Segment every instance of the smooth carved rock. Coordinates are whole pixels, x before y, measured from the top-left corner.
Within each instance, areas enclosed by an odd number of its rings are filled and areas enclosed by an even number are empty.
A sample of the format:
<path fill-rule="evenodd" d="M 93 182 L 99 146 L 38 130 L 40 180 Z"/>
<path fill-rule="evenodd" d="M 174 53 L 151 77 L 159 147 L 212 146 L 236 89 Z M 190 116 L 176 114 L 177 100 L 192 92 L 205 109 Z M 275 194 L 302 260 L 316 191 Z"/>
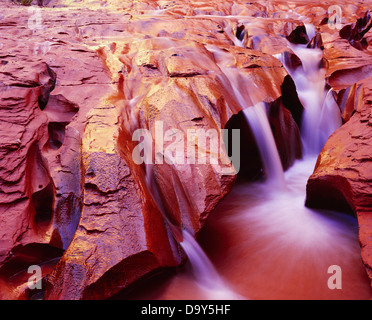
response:
<path fill-rule="evenodd" d="M 309 179 L 307 186 L 307 197 L 306 204 L 311 207 L 317 207 L 337 209 L 354 212 L 358 219 L 359 227 L 359 239 L 362 249 L 361 255 L 369 276 L 372 281 L 371 229 L 372 201 L 370 183 L 372 177 L 371 156 L 372 126 L 370 125 L 371 113 L 371 109 L 370 105 L 364 105 L 361 110 L 355 113 L 348 122 L 335 132 L 330 138 L 324 147 L 318 159 L 316 167 L 313 174 Z"/>
<path fill-rule="evenodd" d="M 85 169 L 83 205 L 79 226 L 71 243 L 63 257 L 49 277 L 46 295 L 48 299 L 68 299 L 107 298 L 135 281 L 159 268 L 178 265 L 185 257 L 174 239 L 176 229 L 185 228 L 195 234 L 200 230 L 211 211 L 230 190 L 235 180 L 236 173 L 224 175 L 211 165 L 205 164 L 188 165 L 186 157 L 183 164 L 170 165 L 165 162 L 167 155 L 163 153 L 165 163 L 146 167 L 136 165 L 131 157 L 135 144 L 130 142 L 134 129 L 145 128 L 154 134 L 156 122 L 162 121 L 164 131 L 178 129 L 186 138 L 186 131 L 192 129 L 216 129 L 218 133 L 231 116 L 241 108 L 224 87 L 223 76 L 211 53 L 202 45 L 189 41 L 172 41 L 161 38 L 141 40 L 134 43 L 118 43 L 110 48 L 98 50 L 113 76 L 117 78 L 117 91 L 108 99 L 109 103 L 96 107 L 89 113 L 83 141 L 83 165 Z M 268 83 L 267 91 L 255 92 L 257 99 L 272 102 L 281 96 L 280 87 L 286 74 L 279 62 L 271 57 L 255 51 L 232 48 L 230 53 L 237 65 L 253 84 Z M 223 151 L 219 156 L 222 163 L 228 163 L 227 155 Z M 146 182 L 148 169 L 152 177 L 151 188 Z M 195 143 L 186 140 L 184 152 L 187 157 L 187 147 Z M 164 152 L 170 143 L 166 141 L 160 150 Z M 121 75 L 114 72 L 121 66 Z M 98 264 L 102 256 L 106 259 Z M 225 166 L 231 171 L 231 165 Z M 155 141 L 154 148 L 159 147 Z"/>
<path fill-rule="evenodd" d="M 251 166 L 247 175 L 251 177 L 261 173 L 262 166 L 247 124 L 240 124 L 242 107 L 219 63 L 218 47 L 229 59 L 230 65 L 240 71 L 236 87 L 247 102 L 244 108 L 263 100 L 269 105 L 270 119 L 284 167 L 288 167 L 300 155 L 299 132 L 303 108 L 297 97 L 293 83 L 278 60 L 270 56 L 287 50 L 287 38 L 302 42 L 305 37 L 303 23 L 297 18 L 310 12 L 308 23 L 325 19 L 326 10 L 311 3 L 298 5 L 278 2 L 246 4 L 238 2 L 218 2 L 212 5 L 193 1 L 124 1 L 110 0 L 105 2 L 52 0 L 43 2 L 41 28 L 29 29 L 30 14 L 26 8 L 5 3 L 0 22 L 1 33 L 0 134 L 0 284 L 16 273 L 20 275 L 16 281 L 1 287 L 0 297 L 31 298 L 25 284 L 26 260 L 42 264 L 46 299 L 101 299 L 108 298 L 156 270 L 179 265 L 186 258 L 174 238 L 181 227 L 197 234 L 214 208 L 232 188 L 237 174 L 225 175 L 210 165 L 163 164 L 146 167 L 133 163 L 132 152 L 136 144 L 132 140 L 132 133 L 140 127 L 154 133 L 156 121 L 163 121 L 165 130 L 175 128 L 184 135 L 188 129 L 203 129 L 242 128 L 242 139 L 249 144 Z M 346 39 L 335 38 L 335 33 L 322 24 L 319 31 L 323 36 L 314 38 L 311 45 L 323 48 L 329 67 L 329 81 L 338 95 L 340 105 L 345 105 L 344 119 L 353 124 L 352 103 L 362 95 L 359 85 L 363 83 L 363 105 L 368 103 L 371 95 L 365 79 L 356 85 L 343 80 L 353 78 L 338 70 L 364 67 L 368 51 L 362 52 L 351 47 Z M 351 23 L 365 11 L 365 6 L 345 5 L 347 23 Z M 369 264 L 369 230 L 362 227 L 363 258 Z M 356 107 L 362 126 L 369 126 L 371 120 L 367 109 Z M 358 210 L 361 226 L 369 225 L 368 215 Z M 232 169 L 223 151 L 217 158 L 228 169 Z M 146 184 L 149 172 L 153 178 L 150 186 Z M 172 141 L 167 141 L 162 148 L 164 158 L 166 148 Z M 341 57 L 350 53 L 351 62 Z M 35 249 L 42 254 L 35 257 Z M 186 142 L 195 146 L 195 140 Z M 294 66 L 298 61 L 292 56 Z"/>

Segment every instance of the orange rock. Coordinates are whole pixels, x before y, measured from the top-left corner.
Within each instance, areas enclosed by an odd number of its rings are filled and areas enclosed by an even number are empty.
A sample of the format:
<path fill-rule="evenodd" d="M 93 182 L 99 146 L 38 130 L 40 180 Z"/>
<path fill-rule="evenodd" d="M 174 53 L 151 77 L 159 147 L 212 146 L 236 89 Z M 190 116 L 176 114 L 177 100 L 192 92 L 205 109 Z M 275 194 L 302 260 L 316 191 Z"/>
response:
<path fill-rule="evenodd" d="M 1 24 L 12 36 L 1 35 L 1 114 L 0 173 L 0 202 L 1 218 L 0 282 L 19 271 L 18 266 L 25 267 L 34 247 L 54 253 L 41 255 L 36 262 L 49 264 L 44 273 L 45 299 L 105 299 L 159 269 L 179 265 L 186 258 L 174 238 L 178 239 L 180 228 L 187 228 L 195 237 L 215 207 L 232 188 L 237 174 L 223 174 L 210 164 L 155 164 L 147 168 L 134 162 L 131 154 L 136 145 L 132 138 L 135 129 L 143 128 L 154 134 L 157 121 L 163 121 L 164 129 L 177 130 L 181 137 L 187 137 L 187 130 L 241 128 L 253 168 L 247 175 L 253 177 L 262 172 L 259 156 L 246 124 L 239 118 L 242 108 L 263 101 L 268 104 L 271 123 L 284 167 L 288 167 L 300 153 L 298 129 L 302 111 L 293 83 L 278 60 L 270 55 L 286 51 L 288 37 L 304 27 L 298 17 L 309 11 L 308 22 L 319 22 L 327 16 L 325 5 L 276 1 L 252 4 L 248 8 L 244 2 L 217 1 L 212 4 L 194 1 L 83 1 L 57 0 L 42 4 L 54 8 L 42 10 L 43 23 L 40 29 L 31 30 L 17 22 L 29 20 L 27 8 L 4 4 L 4 20 Z M 368 53 L 349 50 L 350 44 L 322 25 L 320 29 L 329 66 L 330 83 L 345 102 L 345 119 L 350 117 L 352 100 L 358 96 L 355 89 L 347 91 L 355 82 L 344 81 L 345 69 L 364 67 Z M 240 75 L 235 86 L 247 103 L 243 106 L 237 101 L 232 87 L 222 69 L 216 47 L 226 55 L 229 66 Z M 12 291 L 16 297 L 29 298 L 31 294 L 20 281 L 15 288 L 11 287 L 3 296 L 8 297 Z M 344 5 L 348 22 L 360 15 L 365 6 Z M 234 169 L 228 161 L 226 150 L 216 155 L 209 151 L 225 169 Z M 184 152 L 190 145 L 202 150 L 204 146 L 191 139 L 185 139 Z M 171 156 L 164 151 L 173 141 L 165 141 L 158 156 Z M 358 210 L 360 221 L 368 225 L 368 215 Z M 365 98 L 370 96 L 366 76 L 363 81 Z M 342 62 L 340 56 L 351 53 L 352 62 Z M 368 233 L 361 230 L 361 239 L 367 244 Z M 366 127 L 371 118 L 360 113 Z M 367 245 L 362 255 L 369 264 Z M 314 46 L 322 45 L 318 36 L 313 42 Z M 151 184 L 147 182 L 151 169 Z"/>
<path fill-rule="evenodd" d="M 354 212 L 358 218 L 359 228 L 359 239 L 362 249 L 362 258 L 371 279 L 372 281 L 372 261 L 371 257 L 372 243 L 371 235 L 372 231 L 371 227 L 372 201 L 370 183 L 372 169 L 371 164 L 371 155 L 372 127 L 368 124 L 371 117 L 371 110 L 370 105 L 365 105 L 362 109 L 354 114 L 347 123 L 333 134 L 325 145 L 318 159 L 316 167 L 313 174 L 309 179 L 307 186 L 307 198 L 306 202 L 307 206 L 312 207 L 330 208 Z"/>

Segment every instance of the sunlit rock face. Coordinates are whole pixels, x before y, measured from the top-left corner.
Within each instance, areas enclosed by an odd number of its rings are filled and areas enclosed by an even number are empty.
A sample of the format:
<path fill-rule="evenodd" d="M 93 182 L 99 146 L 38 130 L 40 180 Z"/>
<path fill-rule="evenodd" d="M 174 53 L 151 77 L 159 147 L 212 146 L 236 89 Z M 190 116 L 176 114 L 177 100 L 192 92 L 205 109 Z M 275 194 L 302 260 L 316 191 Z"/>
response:
<path fill-rule="evenodd" d="M 371 124 L 372 84 L 371 77 L 372 71 L 370 47 L 362 43 L 370 43 L 370 30 L 371 19 L 367 11 L 342 28 L 338 35 L 325 35 L 330 39 L 325 41 L 325 48 L 324 55 L 327 59 L 329 64 L 328 73 L 328 82 L 337 96 L 337 102 L 340 107 L 345 124 L 332 135 L 320 153 L 314 173 L 309 179 L 307 187 L 307 205 L 311 207 L 318 207 L 335 208 L 354 212 L 358 218 L 359 228 L 359 239 L 362 250 L 362 258 L 368 274 L 372 278 L 371 268 L 372 264 L 371 253 L 371 219 L 372 205 L 370 185 L 370 175 L 371 171 L 370 162 L 372 154 L 370 145 L 371 137 Z"/>
<path fill-rule="evenodd" d="M 372 127 L 371 102 L 371 78 L 363 81 L 365 92 L 364 98 L 359 108 L 346 124 L 334 133 L 330 138 L 319 156 L 315 171 L 308 181 L 307 190 L 307 205 L 313 207 L 321 207 L 336 208 L 354 212 L 358 218 L 359 228 L 359 239 L 362 250 L 362 258 L 371 279 L 372 277 L 371 234 L 371 224 L 372 204 L 370 180 L 371 178 L 371 157 L 372 153 L 371 144 Z"/>
<path fill-rule="evenodd" d="M 52 0 L 42 2 L 39 10 L 4 1 L 0 18 L 1 35 L 0 120 L 0 163 L 0 275 L 3 282 L 0 298 L 32 298 L 25 281 L 29 264 L 43 264 L 43 297 L 47 299 L 106 299 L 156 270 L 181 264 L 186 258 L 178 243 L 180 231 L 183 227 L 196 236 L 211 212 L 232 188 L 238 173 L 252 179 L 264 175 L 259 154 L 248 125 L 241 117 L 242 110 L 262 101 L 267 104 L 270 123 L 284 168 L 288 168 L 302 153 L 300 139 L 302 106 L 292 80 L 275 55 L 286 51 L 294 66 L 299 61 L 288 47 L 288 40 L 297 43 L 307 37 L 313 47 L 322 47 L 328 83 L 347 123 L 339 132 L 364 128 L 355 139 L 351 134 L 349 153 L 360 140 L 368 139 L 368 120 L 361 122 L 369 113 L 370 52 L 368 45 L 371 39 L 366 5 L 345 1 L 343 7 L 342 26 L 350 25 L 348 37 L 328 25 L 328 6 L 316 2 L 260 1 L 248 4 L 242 1 L 84 1 Z M 187 148 L 191 146 L 197 151 L 203 147 L 198 141 L 187 139 L 187 130 L 214 130 L 219 133 L 224 129 L 241 129 L 241 167 L 239 171 L 231 164 L 224 147 L 214 156 L 219 166 L 201 163 L 189 164 Z M 146 129 L 155 137 L 160 122 L 164 132 L 171 130 L 184 141 L 180 164 L 155 163 L 156 156 L 166 160 L 168 148 L 174 140 L 152 142 L 155 153 L 152 165 L 139 164 L 131 157 L 139 141 L 132 141 L 136 129 Z M 363 208 L 360 212 L 362 252 L 365 263 L 369 263 L 368 217 Z M 324 169 L 337 171 L 338 159 L 345 159 L 343 166 L 348 167 L 350 156 L 340 152 L 326 155 L 337 160 Z M 319 32 L 313 40 L 308 38 L 303 23 L 313 23 Z M 238 101 L 235 89 L 243 96 L 245 103 Z M 360 160 L 361 168 L 367 168 L 368 161 Z M 365 16 L 359 26 L 351 25 Z M 369 179 L 353 180 L 357 183 L 365 183 Z M 343 196 L 349 201 L 351 194 L 344 192 Z M 42 253 L 35 257 L 35 246 Z M 344 138 L 335 144 L 341 148 Z M 332 139 L 324 149 L 331 148 Z M 355 40 L 362 44 L 356 49 Z"/>

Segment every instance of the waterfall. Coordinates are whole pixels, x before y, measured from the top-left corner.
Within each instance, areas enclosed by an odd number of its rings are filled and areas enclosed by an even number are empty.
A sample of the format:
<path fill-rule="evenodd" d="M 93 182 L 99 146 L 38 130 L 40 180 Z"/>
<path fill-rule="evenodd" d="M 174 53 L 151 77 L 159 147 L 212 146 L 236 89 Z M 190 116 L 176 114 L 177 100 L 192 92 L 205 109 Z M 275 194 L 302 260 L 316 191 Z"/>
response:
<path fill-rule="evenodd" d="M 295 83 L 299 97 L 305 109 L 303 116 L 301 136 L 306 153 L 303 159 L 298 161 L 284 174 L 263 103 L 254 103 L 245 97 L 242 88 L 248 84 L 239 70 L 219 64 L 227 80 L 224 84 L 231 87 L 237 101 L 242 108 L 256 140 L 268 179 L 263 183 L 239 184 L 232 192 L 228 201 L 217 209 L 217 224 L 215 219 L 212 226 L 217 229 L 221 237 L 232 239 L 228 251 L 216 257 L 216 261 L 224 261 L 224 269 L 229 275 L 232 282 L 241 285 L 239 292 L 254 299 L 285 297 L 291 299 L 303 298 L 342 297 L 340 292 L 332 292 L 327 288 L 328 268 L 333 265 L 338 265 L 351 274 L 356 270 L 363 268 L 358 254 L 357 223 L 352 217 L 335 212 L 308 209 L 304 205 L 307 179 L 313 170 L 317 155 L 331 133 L 341 125 L 341 117 L 339 109 L 330 91 L 325 90 L 325 71 L 319 67 L 322 56 L 321 50 L 292 45 L 293 52 L 301 59 L 303 65 L 296 70 L 287 68 Z M 368 282 L 365 286 L 363 277 L 345 279 L 345 285 L 358 284 L 350 291 L 353 296 L 365 296 L 369 294 Z M 276 188 L 272 188 L 272 181 L 278 181 L 287 186 L 278 192 Z M 208 283 L 211 279 L 199 269 L 197 278 Z M 307 25 L 310 34 L 316 32 Z"/>
<path fill-rule="evenodd" d="M 183 230 L 183 240 L 180 244 L 187 255 L 189 259 L 197 285 L 206 293 L 208 299 L 217 300 L 239 300 L 243 298 L 232 291 L 220 276 L 209 259 L 200 246 L 191 234 L 185 230 Z"/>
<path fill-rule="evenodd" d="M 192 268 L 196 283 L 205 294 L 207 299 L 218 300 L 236 300 L 245 299 L 237 294 L 232 290 L 228 286 L 220 276 L 207 256 L 201 247 L 191 234 L 187 230 L 183 229 L 182 230 L 171 222 L 166 215 L 156 182 L 154 180 L 154 164 L 146 164 L 145 180 L 150 194 L 154 202 L 158 207 L 163 216 L 163 218 L 167 224 L 174 239 L 176 241 L 181 245 L 188 258 Z M 144 140 L 145 148 L 151 149 L 149 145 L 153 141 L 148 138 Z M 183 201 L 189 201 L 190 197 L 186 197 Z M 180 194 L 178 195 L 181 197 L 184 195 Z"/>
<path fill-rule="evenodd" d="M 245 116 L 253 132 L 261 157 L 267 178 L 267 181 L 278 187 L 283 187 L 285 184 L 282 164 L 267 116 L 264 103 L 259 103 L 251 107 L 244 109 Z"/>
<path fill-rule="evenodd" d="M 326 88 L 325 74 L 326 70 L 320 67 L 320 65 L 323 55 L 322 50 L 317 48 L 307 48 L 307 45 L 296 44 L 288 44 L 293 53 L 301 60 L 302 66 L 294 69 L 289 66 L 284 59 L 283 54 L 276 56 L 283 64 L 294 81 L 299 98 L 304 108 L 302 123 L 301 134 L 305 154 L 318 154 L 331 134 L 342 125 L 341 113 L 334 99 Z M 305 25 L 309 38 L 315 35 L 315 30 L 312 25 Z"/>
<path fill-rule="evenodd" d="M 253 98 L 247 95 L 248 90 L 254 85 L 247 75 L 236 67 L 231 67 L 232 63 L 230 56 L 218 48 L 211 46 L 207 46 L 208 50 L 213 53 L 217 63 L 223 74 L 221 80 L 227 88 L 231 88 L 236 101 L 240 106 L 253 133 L 258 147 L 265 172 L 266 178 L 271 184 L 281 188 L 285 188 L 283 167 L 281 161 L 267 115 L 265 104 L 260 101 L 252 101 Z M 257 87 L 253 89 L 260 90 Z"/>
<path fill-rule="evenodd" d="M 208 50 L 213 53 L 219 67 L 222 72 L 221 81 L 226 88 L 230 88 L 234 98 L 243 112 L 255 138 L 265 172 L 266 180 L 262 185 L 251 185 L 252 190 L 264 199 L 260 206 L 256 206 L 255 212 L 244 212 L 247 218 L 268 223 L 275 218 L 284 220 L 277 225 L 267 226 L 268 230 L 274 229 L 273 235 L 277 236 L 281 231 L 281 227 L 287 230 L 289 237 L 278 240 L 295 245 L 299 243 L 301 249 L 310 247 L 317 235 L 321 238 L 320 243 L 324 238 L 330 241 L 328 234 L 332 229 L 332 223 L 327 221 L 323 231 L 321 227 L 325 220 L 319 218 L 315 212 L 304 207 L 302 196 L 297 193 L 302 189 L 290 182 L 290 172 L 285 176 L 279 154 L 268 118 L 265 103 L 256 100 L 246 93 L 252 82 L 241 70 L 232 66 L 231 56 L 214 46 L 207 46 Z M 341 125 L 340 113 L 330 91 L 325 91 L 325 71 L 318 67 L 322 57 L 321 49 L 308 49 L 304 45 L 291 46 L 292 51 L 302 60 L 302 67 L 292 71 L 286 64 L 285 66 L 295 82 L 299 97 L 305 109 L 303 117 L 301 135 L 306 153 L 313 154 L 318 153 L 331 133 Z M 177 240 L 189 259 L 194 280 L 206 295 L 207 299 L 242 299 L 242 297 L 229 288 L 199 244 L 189 232 L 183 229 L 182 237 L 176 236 Z M 154 201 L 159 202 L 158 192 L 152 180 L 152 166 L 146 166 L 146 180 Z M 295 168 L 301 173 L 315 162 L 315 157 L 297 163 Z M 292 224 L 299 220 L 302 228 L 298 233 Z M 297 211 L 291 210 L 295 198 L 298 205 Z M 308 25 L 309 34 L 315 34 L 315 30 Z M 277 215 L 280 206 L 284 210 L 282 214 Z M 171 226 L 172 233 L 177 233 L 177 228 Z M 163 207 L 160 200 L 159 207 Z"/>

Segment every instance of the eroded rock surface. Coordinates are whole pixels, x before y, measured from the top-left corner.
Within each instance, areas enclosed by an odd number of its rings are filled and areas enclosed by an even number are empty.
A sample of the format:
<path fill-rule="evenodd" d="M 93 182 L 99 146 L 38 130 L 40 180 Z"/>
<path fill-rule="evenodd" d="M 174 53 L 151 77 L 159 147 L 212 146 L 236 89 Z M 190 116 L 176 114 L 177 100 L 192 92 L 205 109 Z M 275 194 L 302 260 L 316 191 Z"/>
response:
<path fill-rule="evenodd" d="M 358 50 L 322 21 L 328 16 L 327 7 L 318 3 L 288 2 L 253 3 L 217 1 L 213 3 L 186 1 L 84 1 L 50 0 L 42 3 L 40 9 L 33 6 L 29 8 L 5 1 L 1 2 L 0 107 L 0 275 L 4 284 L 0 294 L 2 298 L 31 298 L 22 276 L 6 283 L 11 274 L 25 274 L 28 258 L 35 250 L 34 246 L 47 253 L 32 261 L 48 266 L 43 269 L 44 299 L 106 299 L 139 279 L 161 268 L 178 266 L 186 257 L 177 242 L 181 228 L 187 229 L 195 236 L 203 226 L 208 216 L 234 185 L 237 173 L 224 150 L 212 155 L 219 164 L 188 164 L 187 146 L 203 150 L 203 145 L 191 139 L 185 139 L 183 163 L 169 164 L 138 165 L 131 156 L 138 143 L 131 138 L 137 129 L 146 129 L 155 137 L 158 123 L 162 123 L 164 131 L 173 130 L 175 137 L 187 138 L 187 130 L 242 128 L 241 140 L 249 154 L 242 173 L 251 178 L 262 175 L 262 166 L 252 135 L 241 117 L 242 110 L 264 100 L 268 107 L 270 120 L 284 168 L 288 168 L 301 154 L 299 131 L 302 109 L 293 82 L 279 61 L 273 55 L 287 51 L 287 56 L 296 64 L 296 58 L 288 48 L 288 40 L 299 41 L 304 37 L 304 22 L 316 24 L 319 32 L 310 45 L 323 48 L 328 67 L 328 82 L 343 112 L 347 128 L 357 121 L 354 112 L 369 112 L 368 86 L 364 83 L 369 78 L 368 47 Z M 353 23 L 366 12 L 366 7 L 345 1 L 344 25 Z M 360 215 L 362 254 L 367 266 L 370 254 L 367 215 Z M 153 147 L 164 160 L 173 156 L 166 151 L 174 139 L 155 141 Z M 244 97 L 244 105 L 238 98 L 235 89 Z M 368 45 L 370 31 L 363 35 Z"/>
<path fill-rule="evenodd" d="M 358 219 L 360 229 L 359 234 L 359 239 L 362 249 L 362 258 L 371 279 L 372 278 L 371 231 L 372 202 L 370 185 L 371 177 L 371 146 L 372 124 L 370 106 L 365 106 L 360 112 L 356 112 L 345 125 L 334 133 L 326 144 L 318 159 L 317 165 L 313 174 L 308 181 L 307 190 L 307 205 L 313 207 L 327 207 L 331 209 L 339 209 L 347 211 L 351 209 L 356 215 Z"/>

